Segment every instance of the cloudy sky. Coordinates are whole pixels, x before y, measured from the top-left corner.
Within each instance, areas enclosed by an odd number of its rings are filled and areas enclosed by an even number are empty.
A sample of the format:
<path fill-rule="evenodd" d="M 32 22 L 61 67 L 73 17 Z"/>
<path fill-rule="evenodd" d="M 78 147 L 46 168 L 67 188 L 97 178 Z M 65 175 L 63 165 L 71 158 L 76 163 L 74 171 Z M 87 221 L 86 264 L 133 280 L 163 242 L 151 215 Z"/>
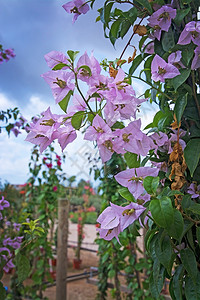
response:
<path fill-rule="evenodd" d="M 61 113 L 55 105 L 54 100 L 49 87 L 40 76 L 49 70 L 44 59 L 44 55 L 53 50 L 61 51 L 65 53 L 68 50 L 78 50 L 82 54 L 86 51 L 90 54 L 93 50 L 95 57 L 101 60 L 107 57 L 110 61 L 119 56 L 126 41 L 117 42 L 116 50 L 104 36 L 101 23 L 99 22 L 95 23 L 97 13 L 94 5 L 94 10 L 89 12 L 84 16 L 80 16 L 75 24 L 72 24 L 72 16 L 66 13 L 62 6 L 67 1 L 55 0 L 0 0 L 0 43 L 5 48 L 14 48 L 16 57 L 8 62 L 0 65 L 0 110 L 8 108 L 13 108 L 17 106 L 25 117 L 30 120 L 32 116 L 36 115 L 45 110 L 50 105 L 54 113 Z M 32 145 L 24 141 L 26 135 L 22 134 L 16 139 L 12 134 L 9 139 L 3 132 L 0 136 L 0 178 L 14 184 L 22 184 L 28 179 L 28 164 Z M 67 158 L 65 168 L 65 172 L 69 176 L 78 174 L 81 177 L 88 178 L 87 171 L 88 167 L 83 168 L 84 162 L 77 165 L 77 159 L 81 161 L 84 151 L 92 151 L 93 146 L 82 141 L 80 134 L 77 141 L 67 147 Z M 146 121 L 151 119 L 152 113 L 155 109 L 150 106 L 146 106 L 143 113 Z M 134 86 L 139 95 L 142 93 L 143 87 L 139 82 L 135 82 Z M 131 49 L 126 52 L 127 57 L 131 55 Z"/>

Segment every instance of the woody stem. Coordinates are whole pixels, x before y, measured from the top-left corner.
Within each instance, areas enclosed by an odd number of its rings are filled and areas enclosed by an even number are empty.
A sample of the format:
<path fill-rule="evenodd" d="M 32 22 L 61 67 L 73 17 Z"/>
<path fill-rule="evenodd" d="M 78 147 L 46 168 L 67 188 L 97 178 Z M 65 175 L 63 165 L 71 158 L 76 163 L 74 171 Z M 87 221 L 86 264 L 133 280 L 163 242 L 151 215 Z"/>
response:
<path fill-rule="evenodd" d="M 145 17 L 146 17 L 146 12 L 141 19 L 139 23 L 139 24 L 136 25 L 132 35 L 131 36 L 125 47 L 122 52 L 119 58 L 119 60 L 121 60 L 128 46 L 130 45 L 131 41 L 137 30 L 140 25 Z"/>

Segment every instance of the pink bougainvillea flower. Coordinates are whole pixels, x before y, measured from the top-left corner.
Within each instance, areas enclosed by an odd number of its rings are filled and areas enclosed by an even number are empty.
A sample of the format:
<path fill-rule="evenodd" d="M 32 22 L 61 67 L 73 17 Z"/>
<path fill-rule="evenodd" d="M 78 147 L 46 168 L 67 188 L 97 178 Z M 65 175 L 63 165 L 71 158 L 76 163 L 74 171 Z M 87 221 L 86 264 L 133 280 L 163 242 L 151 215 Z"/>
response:
<path fill-rule="evenodd" d="M 65 126 L 60 128 L 59 127 L 57 131 L 58 135 L 58 143 L 60 144 L 62 151 L 66 148 L 67 145 L 75 140 L 77 136 L 75 129 L 69 124 L 68 124 Z"/>
<path fill-rule="evenodd" d="M 109 139 L 113 134 L 111 129 L 99 115 L 96 115 L 93 120 L 92 126 L 88 127 L 85 134 L 84 139 L 87 140 L 100 142 L 100 144 L 105 141 Z"/>
<path fill-rule="evenodd" d="M 16 231 L 19 231 L 21 226 L 21 224 L 17 223 L 13 223 L 13 226 Z"/>
<path fill-rule="evenodd" d="M 87 106 L 86 103 L 80 95 L 76 94 L 73 97 L 73 105 L 68 108 L 67 113 L 71 115 L 72 115 L 79 111 L 83 111 L 85 110 Z"/>
<path fill-rule="evenodd" d="M 19 249 L 23 238 L 23 236 L 19 236 L 21 237 L 16 237 L 13 239 L 10 238 L 10 237 L 3 240 L 3 245 L 6 246 L 8 245 L 9 246 L 13 248 L 14 249 Z"/>
<path fill-rule="evenodd" d="M 130 96 L 129 100 L 124 100 L 122 99 L 120 104 L 113 104 L 114 100 L 113 102 L 107 101 L 107 103 L 104 110 L 106 121 L 110 127 L 111 126 L 116 122 L 116 121 L 120 119 L 123 120 L 130 119 L 131 117 L 135 119 L 136 117 L 136 113 L 138 109 L 138 108 L 146 99 L 143 98 L 143 99 L 136 98 L 135 96 Z"/>
<path fill-rule="evenodd" d="M 141 126 L 141 121 L 140 119 L 135 121 L 130 122 L 128 126 L 122 129 L 118 129 L 114 132 L 117 137 L 114 138 L 113 144 L 113 148 L 115 152 L 123 154 L 127 151 L 140 155 L 145 156 L 147 155 L 150 149 L 154 149 L 155 148 L 153 143 L 151 139 L 140 130 Z"/>
<path fill-rule="evenodd" d="M 0 210 L 4 210 L 4 208 L 6 208 L 10 206 L 9 202 L 6 200 L 5 199 L 3 195 L 2 198 L 0 201 Z"/>
<path fill-rule="evenodd" d="M 200 46 L 199 46 L 194 50 L 195 54 L 195 55 L 192 62 L 191 68 L 192 70 L 200 68 Z"/>
<path fill-rule="evenodd" d="M 158 55 L 156 54 L 152 62 L 151 69 L 152 75 L 152 79 L 157 82 L 158 81 L 165 82 L 165 79 L 172 78 L 173 78 L 180 74 L 179 70 L 173 65 L 168 63 Z"/>
<path fill-rule="evenodd" d="M 123 186 L 127 187 L 129 190 L 133 195 L 135 199 L 138 199 L 144 192 L 145 194 L 145 190 L 142 183 L 144 178 L 147 176 L 157 176 L 160 169 L 148 167 L 140 167 L 138 168 L 128 169 L 121 172 L 116 175 L 115 176 L 116 181 Z"/>
<path fill-rule="evenodd" d="M 31 123 L 29 128 L 29 132 L 25 140 L 40 146 L 40 151 L 41 153 L 45 150 L 47 146 L 49 146 L 52 142 L 54 140 L 58 137 L 58 133 L 57 130 L 61 125 L 63 121 L 63 115 L 60 115 L 52 114 L 49 107 L 44 113 L 43 111 L 43 117 L 40 119 L 35 123 Z"/>
<path fill-rule="evenodd" d="M 120 68 L 115 78 L 111 77 L 107 84 L 107 88 L 104 93 L 104 97 L 116 105 L 119 104 L 124 104 L 126 100 L 127 101 L 131 101 L 130 100 L 131 97 L 136 95 L 134 90 L 132 86 L 130 84 L 129 85 L 125 79 L 125 75 L 124 71 Z"/>
<path fill-rule="evenodd" d="M 85 0 L 73 0 L 68 2 L 62 6 L 68 13 L 72 13 L 74 14 L 73 16 L 72 23 L 74 23 L 81 14 L 86 14 L 89 10 L 89 6 L 86 2 L 85 4 Z"/>
<path fill-rule="evenodd" d="M 85 134 L 84 139 L 92 141 L 97 141 L 97 145 L 99 150 L 100 156 L 103 162 L 105 162 L 109 160 L 114 152 L 113 147 L 113 139 L 114 135 L 111 129 L 99 115 L 96 115 L 93 120 L 92 126 L 88 127 Z"/>
<path fill-rule="evenodd" d="M 51 68 L 53 68 L 57 65 L 61 63 L 68 64 L 68 59 L 62 52 L 58 51 L 50 51 L 52 52 L 47 53 L 44 57 L 47 63 L 47 65 Z M 65 69 L 68 67 L 63 67 L 63 69 Z"/>
<path fill-rule="evenodd" d="M 20 130 L 18 128 L 14 127 L 10 130 L 13 132 L 16 138 L 19 134 L 21 134 Z"/>
<path fill-rule="evenodd" d="M 116 138 L 115 136 L 114 143 L 114 151 L 118 153 L 119 155 L 120 153 L 122 154 L 128 151 L 132 152 L 132 148 L 134 144 L 134 140 L 136 139 L 138 140 L 142 140 L 144 135 L 140 129 L 141 125 L 141 121 L 140 119 L 135 121 L 130 122 L 128 126 L 122 129 L 117 129 L 115 132 Z"/>
<path fill-rule="evenodd" d="M 144 47 L 144 52 L 150 54 L 154 54 L 155 53 L 154 48 L 154 41 L 151 42 L 146 45 L 146 48 L 144 45 L 143 49 Z"/>
<path fill-rule="evenodd" d="M 105 239 L 106 240 L 111 240 L 115 236 L 119 243 L 118 235 L 121 232 L 139 218 L 139 217 L 145 209 L 143 206 L 132 202 L 132 203 L 124 207 L 119 206 L 112 203 L 110 203 L 110 206 L 105 209 L 100 215 L 97 220 L 97 222 L 101 224 L 101 226 L 98 230 L 100 234 L 100 237 Z"/>
<path fill-rule="evenodd" d="M 121 207 L 118 206 L 113 204 L 114 203 L 110 203 L 111 206 L 107 207 L 100 215 L 97 219 L 97 222 L 101 224 L 101 228 L 99 229 L 98 230 L 100 234 L 100 237 L 106 240 L 111 240 L 115 236 L 119 243 L 119 241 L 118 236 L 121 231 L 120 221 L 121 211 Z"/>
<path fill-rule="evenodd" d="M 146 208 L 143 207 L 143 206 L 136 203 L 131 202 L 130 204 L 124 207 L 121 207 L 124 209 L 121 216 L 120 220 L 121 230 L 122 231 L 130 225 L 136 220 L 139 219 L 140 215 L 143 213 Z"/>
<path fill-rule="evenodd" d="M 168 140 L 168 136 L 164 133 L 162 132 L 156 133 L 157 132 L 153 133 L 150 137 L 153 141 L 155 144 L 155 149 L 156 149 L 161 146 L 163 146 Z"/>
<path fill-rule="evenodd" d="M 11 57 L 15 57 L 17 55 L 14 53 L 14 49 L 8 48 L 10 49 L 6 49 L 5 52 L 5 54 Z"/>
<path fill-rule="evenodd" d="M 104 163 L 109 160 L 114 152 L 113 147 L 113 143 L 112 138 L 110 138 L 106 140 L 101 142 L 99 141 L 97 141 L 97 145 L 99 150 L 99 153 L 103 163 Z"/>
<path fill-rule="evenodd" d="M 99 77 L 101 72 L 101 67 L 99 63 L 95 57 L 93 56 L 93 52 L 90 57 L 88 55 L 86 51 L 79 59 L 77 63 L 77 71 L 79 68 L 78 78 L 85 82 L 90 86 L 94 84 Z M 90 68 L 91 74 L 90 74 L 88 70 L 84 68 L 81 68 L 81 66 L 86 66 Z"/>
<path fill-rule="evenodd" d="M 153 27 L 154 30 L 153 31 L 149 36 L 149 38 L 153 39 L 157 38 L 156 39 L 160 41 L 162 31 L 160 27 L 157 25 Z"/>
<path fill-rule="evenodd" d="M 185 68 L 185 67 L 181 61 L 182 55 L 180 50 L 175 52 L 170 54 L 168 58 L 168 63 L 172 64 L 176 67 L 178 68 L 182 67 L 180 68 Z"/>
<path fill-rule="evenodd" d="M 14 268 L 15 266 L 12 261 L 13 260 L 8 258 L 11 257 L 11 253 L 9 249 L 6 247 L 1 247 L 0 249 L 0 253 L 4 251 L 7 251 L 8 253 L 7 257 L 6 255 L 2 255 L 1 253 L 0 258 L 0 263 L 4 263 L 6 262 L 8 263 L 4 266 L 3 270 L 8 273 L 10 269 Z"/>
<path fill-rule="evenodd" d="M 148 19 L 149 23 L 148 25 L 153 28 L 157 26 L 162 30 L 168 32 L 169 29 L 171 25 L 171 19 L 174 19 L 176 16 L 176 9 L 173 9 L 172 7 L 165 5 L 163 6 L 152 14 Z"/>
<path fill-rule="evenodd" d="M 192 195 L 191 198 L 196 199 L 194 198 L 199 198 L 200 196 L 200 185 L 197 186 L 195 183 L 191 183 L 189 187 L 188 188 L 187 192 Z"/>
<path fill-rule="evenodd" d="M 200 21 L 194 22 L 196 21 L 192 21 L 188 23 L 187 23 L 179 38 L 178 43 L 179 44 L 183 45 L 190 44 L 191 41 L 195 44 L 199 46 L 200 46 Z"/>
<path fill-rule="evenodd" d="M 66 72 L 62 70 L 58 70 L 56 71 L 50 71 L 41 75 L 44 79 L 50 86 L 52 90 L 53 95 L 56 101 L 56 103 L 58 103 L 63 100 L 63 98 L 67 95 L 70 90 L 74 90 L 75 85 L 72 82 L 73 77 L 74 79 L 74 75 L 70 72 Z"/>

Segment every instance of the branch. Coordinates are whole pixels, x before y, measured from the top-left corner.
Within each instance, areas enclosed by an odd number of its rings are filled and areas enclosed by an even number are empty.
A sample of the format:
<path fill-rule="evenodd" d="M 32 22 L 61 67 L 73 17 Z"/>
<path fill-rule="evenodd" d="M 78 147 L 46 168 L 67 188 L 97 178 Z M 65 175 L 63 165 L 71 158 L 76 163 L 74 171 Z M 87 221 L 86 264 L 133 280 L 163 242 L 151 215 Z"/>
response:
<path fill-rule="evenodd" d="M 131 41 L 135 34 L 138 28 L 146 16 L 146 11 L 144 15 L 142 18 L 139 23 L 140 24 L 137 24 L 133 32 L 133 33 L 130 38 L 122 52 L 120 56 L 119 60 L 121 60 L 128 46 L 130 45 Z"/>
<path fill-rule="evenodd" d="M 166 96 L 169 100 L 173 100 L 174 101 L 172 98 L 158 88 L 155 87 L 150 83 L 146 81 L 140 77 L 134 76 L 132 75 L 131 77 L 135 79 L 141 80 L 142 81 L 150 86 L 155 89 L 160 93 L 161 93 Z"/>

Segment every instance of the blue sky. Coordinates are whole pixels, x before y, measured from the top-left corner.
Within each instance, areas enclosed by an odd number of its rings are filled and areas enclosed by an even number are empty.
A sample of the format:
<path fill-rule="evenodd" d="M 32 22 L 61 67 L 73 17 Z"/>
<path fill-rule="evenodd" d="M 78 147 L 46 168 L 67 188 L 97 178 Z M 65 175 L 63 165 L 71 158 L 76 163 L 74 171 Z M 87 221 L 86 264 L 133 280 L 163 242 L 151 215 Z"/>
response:
<path fill-rule="evenodd" d="M 25 117 L 30 120 L 33 115 L 36 115 L 45 110 L 50 105 L 54 113 L 59 113 L 58 108 L 54 105 L 54 100 L 49 87 L 39 75 L 49 70 L 44 59 L 44 55 L 53 50 L 61 51 L 65 53 L 68 50 L 78 50 L 82 55 L 86 50 L 89 54 L 94 50 L 94 56 L 100 60 L 106 57 L 110 60 L 114 59 L 119 56 L 126 41 L 118 41 L 115 50 L 109 40 L 104 38 L 102 26 L 100 22 L 95 23 L 97 13 L 94 5 L 94 10 L 89 12 L 84 16 L 80 16 L 75 24 L 72 24 L 72 16 L 66 13 L 62 5 L 68 1 L 54 0 L 0 0 L 0 42 L 4 48 L 14 48 L 17 57 L 0 65 L 0 110 L 7 108 L 11 108 L 18 106 Z M 26 135 L 23 134 L 16 138 L 12 135 L 9 139 L 6 134 L 0 134 L 0 178 L 14 184 L 23 183 L 28 179 L 28 164 L 32 145 L 24 141 Z M 74 153 L 80 148 L 78 155 L 81 153 L 83 148 L 93 149 L 92 144 L 86 145 L 83 141 L 80 134 L 77 141 L 67 147 L 67 157 L 65 170 L 68 176 L 79 174 L 79 177 L 87 178 L 88 165 L 82 175 L 79 169 L 74 165 L 73 161 L 78 159 Z M 139 94 L 143 87 L 139 83 L 135 83 L 135 87 Z M 146 116 L 155 109 L 149 107 L 146 110 Z M 126 52 L 127 57 L 131 55 L 131 49 Z"/>

